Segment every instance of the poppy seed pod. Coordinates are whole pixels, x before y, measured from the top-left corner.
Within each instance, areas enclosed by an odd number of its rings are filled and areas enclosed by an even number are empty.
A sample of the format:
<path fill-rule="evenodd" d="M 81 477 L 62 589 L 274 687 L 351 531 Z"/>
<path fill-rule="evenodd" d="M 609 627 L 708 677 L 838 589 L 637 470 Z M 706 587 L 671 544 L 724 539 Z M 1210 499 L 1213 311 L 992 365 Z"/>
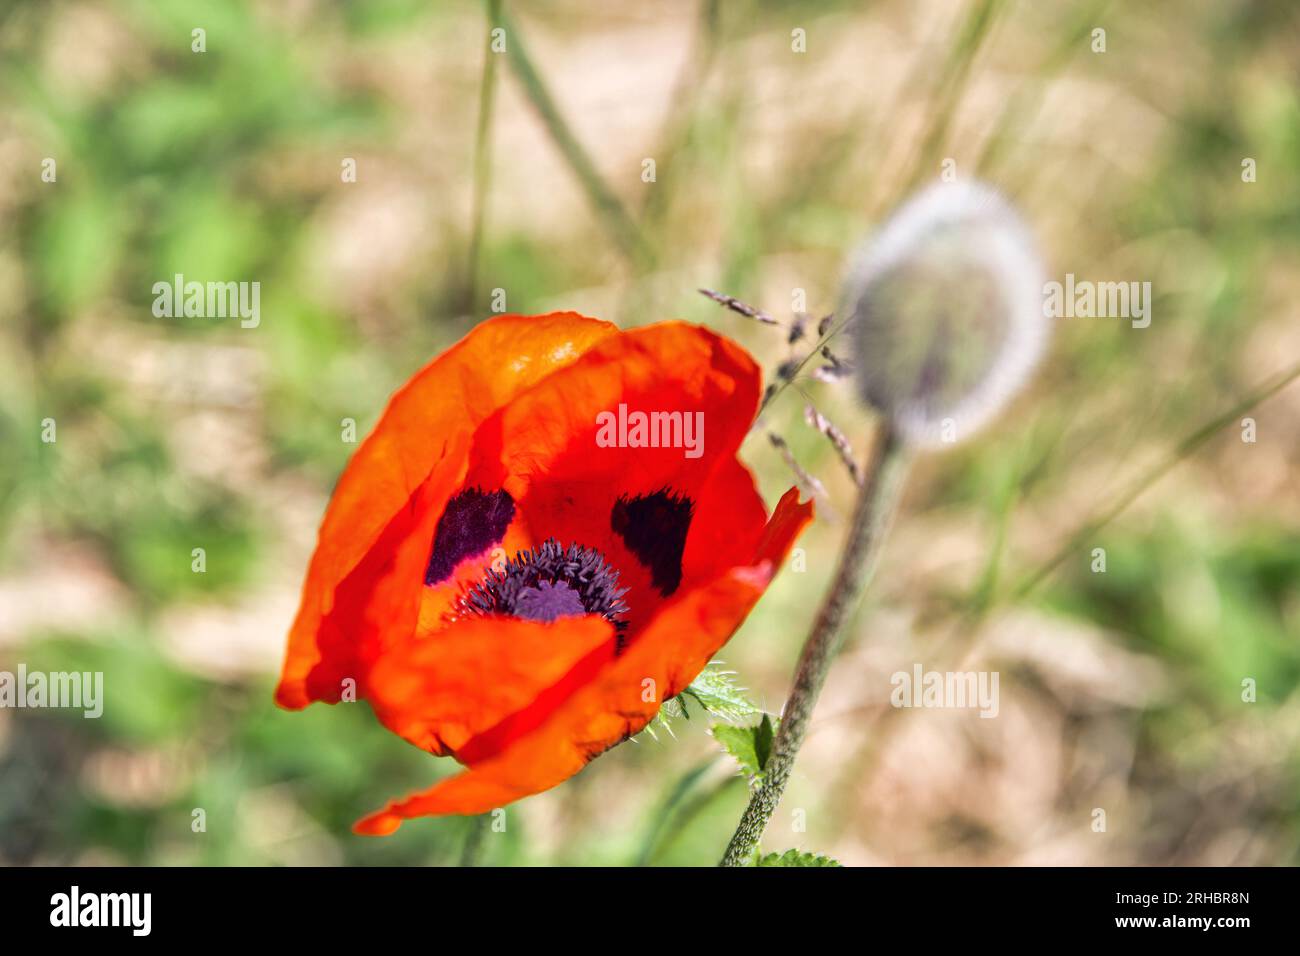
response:
<path fill-rule="evenodd" d="M 842 306 L 856 351 L 857 387 L 863 400 L 886 416 L 908 444 L 931 447 L 963 440 L 992 419 L 1028 378 L 1043 351 L 1051 327 L 1042 309 L 1043 272 L 1030 232 L 1008 202 L 995 190 L 978 183 L 943 183 L 925 190 L 897 211 L 851 263 Z"/>

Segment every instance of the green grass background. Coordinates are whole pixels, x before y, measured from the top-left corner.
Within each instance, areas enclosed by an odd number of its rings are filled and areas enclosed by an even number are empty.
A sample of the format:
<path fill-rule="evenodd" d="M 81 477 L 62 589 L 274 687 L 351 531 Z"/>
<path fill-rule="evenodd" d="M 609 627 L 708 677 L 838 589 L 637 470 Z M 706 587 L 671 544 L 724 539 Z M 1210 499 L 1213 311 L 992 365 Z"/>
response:
<path fill-rule="evenodd" d="M 1006 190 L 1040 234 L 1051 276 L 1153 282 L 1151 328 L 1105 319 L 1064 320 L 1033 389 L 974 444 L 922 461 L 876 584 L 832 679 L 767 849 L 817 849 L 852 863 L 1295 863 L 1300 852 L 1300 697 L 1300 384 L 1276 389 L 1300 360 L 1300 16 L 1287 2 L 847 2 L 477 3 L 64 0 L 5 4 L 0 31 L 0 666 L 104 671 L 107 701 L 101 721 L 50 711 L 0 711 L 0 863 L 457 863 L 471 825 L 463 819 L 412 822 L 387 840 L 351 836 L 354 818 L 451 770 L 382 731 L 364 705 L 276 711 L 270 691 L 317 520 L 352 446 L 339 439 L 344 418 L 369 428 L 392 388 L 489 313 L 498 289 L 512 312 L 573 308 L 630 325 L 678 316 L 735 335 L 771 369 L 790 357 L 782 335 L 707 303 L 694 289 L 717 287 L 789 320 L 800 290 L 814 319 L 834 309 L 846 254 L 906 195 L 938 176 L 945 160 Z M 745 800 L 745 787 L 695 719 L 612 751 L 566 786 L 508 809 L 506 830 L 485 835 L 480 858 L 491 864 L 715 863 Z M 829 575 L 852 489 L 827 442 L 802 421 L 811 399 L 866 452 L 872 423 L 842 388 L 803 380 L 779 399 L 744 450 L 770 502 L 794 480 L 761 432 L 777 431 L 826 487 L 829 506 L 804 540 L 807 571 L 786 571 L 722 657 L 766 708 L 778 710 L 812 609 Z M 889 673 L 918 663 L 1001 672 L 1000 717 L 888 709 Z M 151 285 L 178 272 L 191 279 L 262 282 L 262 321 L 153 318 Z M 507 53 L 486 55 L 489 24 L 505 24 Z M 340 181 L 343 158 L 357 160 L 357 183 Z M 1095 547 L 1107 549 L 1106 574 L 1089 570 Z M 206 574 L 190 571 L 194 547 L 207 550 Z M 1241 441 L 1242 417 L 1255 418 L 1258 441 Z M 191 52 L 193 28 L 206 29 L 206 53 Z M 57 422 L 57 442 L 40 441 L 43 419 Z M 57 182 L 41 181 L 44 158 L 57 161 Z"/>

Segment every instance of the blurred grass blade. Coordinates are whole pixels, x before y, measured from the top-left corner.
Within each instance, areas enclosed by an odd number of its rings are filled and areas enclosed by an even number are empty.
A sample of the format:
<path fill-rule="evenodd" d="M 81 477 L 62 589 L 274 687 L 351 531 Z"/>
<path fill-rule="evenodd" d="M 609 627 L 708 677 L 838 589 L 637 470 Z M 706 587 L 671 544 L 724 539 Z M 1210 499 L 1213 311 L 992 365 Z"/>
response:
<path fill-rule="evenodd" d="M 989 136 L 976 161 L 975 168 L 980 176 L 992 178 L 990 171 L 1001 162 L 1005 154 L 1024 141 L 1017 134 L 1024 131 L 1028 119 L 1036 114 L 1044 99 L 1045 91 L 1065 67 L 1088 49 L 1087 40 L 1092 30 L 1108 15 L 1112 0 L 1096 0 L 1092 4 L 1080 8 L 1057 38 L 1053 48 L 1032 73 L 1033 81 L 1022 84 L 1007 101 L 993 126 L 993 133 Z"/>
<path fill-rule="evenodd" d="M 582 186 L 605 226 L 624 254 L 639 264 L 647 264 L 651 258 L 649 249 L 632 217 L 600 175 L 593 162 L 564 119 L 528 54 L 518 27 L 503 8 L 499 21 L 506 31 L 509 62 L 524 91 L 538 113 L 552 138 Z"/>
<path fill-rule="evenodd" d="M 966 78 L 977 55 L 1004 7 L 1002 0 L 985 0 L 971 10 L 958 32 L 942 67 L 929 112 L 931 118 L 918 155 L 907 192 L 934 176 L 935 162 L 945 138 L 958 103 L 967 90 Z"/>
<path fill-rule="evenodd" d="M 1169 455 L 1137 480 L 1099 516 L 1081 526 L 1051 558 L 1022 580 L 1012 593 L 1012 600 L 1019 600 L 1037 587 L 1088 539 L 1111 522 L 1176 466 L 1195 452 L 1217 433 L 1237 417 L 1271 397 L 1300 377 L 1300 363 L 1275 376 L 1227 410 L 1198 428 L 1178 443 Z"/>
<path fill-rule="evenodd" d="M 717 757 L 712 757 L 696 765 L 680 778 L 675 783 L 656 812 L 633 862 L 634 866 L 642 867 L 650 864 L 662 839 L 679 808 L 689 796 L 706 773 L 717 761 Z"/>
<path fill-rule="evenodd" d="M 482 856 L 484 836 L 490 828 L 492 820 L 492 813 L 487 813 L 473 817 L 470 821 L 466 834 L 459 861 L 459 867 L 473 867 L 479 865 Z"/>
<path fill-rule="evenodd" d="M 654 235 L 654 226 L 661 222 L 674 193 L 674 189 L 666 188 L 665 177 L 680 167 L 689 168 L 688 148 L 705 84 L 717 56 L 720 37 L 720 0 L 701 0 L 691 52 L 682 65 L 673 86 L 666 117 L 661 121 L 661 130 L 655 141 L 661 144 L 655 154 L 659 158 L 657 187 L 646 192 L 640 219 L 643 229 Z"/>
<path fill-rule="evenodd" d="M 490 189 L 491 167 L 491 149 L 490 132 L 496 87 L 497 57 L 491 50 L 491 31 L 500 22 L 501 0 L 486 0 L 488 29 L 484 50 L 484 62 L 479 95 L 479 111 L 475 139 L 472 206 L 466 282 L 465 312 L 473 312 L 476 302 L 478 271 L 487 196 Z"/>

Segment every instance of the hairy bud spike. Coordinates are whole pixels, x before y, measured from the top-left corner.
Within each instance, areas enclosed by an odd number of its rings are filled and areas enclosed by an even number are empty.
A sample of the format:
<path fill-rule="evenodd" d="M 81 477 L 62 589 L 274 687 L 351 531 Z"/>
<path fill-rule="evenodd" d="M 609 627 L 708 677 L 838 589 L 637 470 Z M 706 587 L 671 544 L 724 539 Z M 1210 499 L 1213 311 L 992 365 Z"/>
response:
<path fill-rule="evenodd" d="M 783 438 L 775 432 L 768 432 L 769 441 L 773 447 L 777 449 L 783 460 L 795 475 L 799 485 L 811 494 L 822 500 L 829 499 L 824 486 L 817 478 L 805 470 L 796 459 Z"/>
<path fill-rule="evenodd" d="M 706 288 L 696 290 L 713 301 L 735 312 L 764 324 L 773 325 L 781 325 L 779 321 L 765 311 L 749 305 L 734 297 Z"/>
<path fill-rule="evenodd" d="M 862 485 L 863 479 L 861 469 L 857 462 L 852 448 L 845 434 L 810 403 L 805 408 L 805 419 L 809 425 L 815 428 L 828 438 L 856 485 Z"/>

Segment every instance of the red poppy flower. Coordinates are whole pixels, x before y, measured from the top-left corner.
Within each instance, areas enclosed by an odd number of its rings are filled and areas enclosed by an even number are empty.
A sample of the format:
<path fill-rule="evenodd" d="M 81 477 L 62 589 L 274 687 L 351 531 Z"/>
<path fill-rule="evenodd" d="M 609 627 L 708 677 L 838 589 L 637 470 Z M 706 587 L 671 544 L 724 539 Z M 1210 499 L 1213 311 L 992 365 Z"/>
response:
<path fill-rule="evenodd" d="M 790 489 L 769 521 L 750 474 L 735 456 L 756 411 L 761 373 L 743 349 L 706 329 L 673 322 L 627 331 L 571 312 L 538 316 L 499 316 L 483 323 L 400 388 L 341 476 L 321 526 L 275 698 L 294 710 L 314 701 L 338 702 L 352 687 L 390 730 L 435 755 L 451 755 L 469 769 L 358 822 L 358 833 L 389 834 L 406 818 L 435 814 L 477 814 L 549 788 L 578 772 L 594 756 L 641 730 L 668 698 L 683 690 L 734 632 L 763 591 L 813 510 Z"/>

